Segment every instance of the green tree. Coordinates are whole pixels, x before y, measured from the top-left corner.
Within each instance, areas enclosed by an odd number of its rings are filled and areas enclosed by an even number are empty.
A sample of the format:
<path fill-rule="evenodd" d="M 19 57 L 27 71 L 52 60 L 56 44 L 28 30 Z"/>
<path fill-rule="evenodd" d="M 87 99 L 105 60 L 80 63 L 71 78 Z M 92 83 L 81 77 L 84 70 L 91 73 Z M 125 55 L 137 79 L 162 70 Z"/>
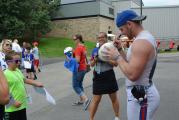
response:
<path fill-rule="evenodd" d="M 60 6 L 60 0 L 14 0 L 1 0 L 0 3 L 0 39 L 5 38 L 19 38 L 36 39 L 39 33 L 40 34 L 45 34 L 51 30 L 51 21 L 50 14 L 55 11 L 58 6 L 59 4 Z"/>

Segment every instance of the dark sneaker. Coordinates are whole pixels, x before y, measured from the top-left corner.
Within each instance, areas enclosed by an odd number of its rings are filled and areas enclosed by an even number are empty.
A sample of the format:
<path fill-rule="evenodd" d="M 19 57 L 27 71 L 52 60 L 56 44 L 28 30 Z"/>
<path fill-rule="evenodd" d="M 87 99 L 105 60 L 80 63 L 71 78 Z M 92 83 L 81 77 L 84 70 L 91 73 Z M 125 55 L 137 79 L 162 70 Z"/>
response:
<path fill-rule="evenodd" d="M 72 105 L 74 106 L 81 105 L 84 103 L 82 101 L 78 101 L 76 103 L 75 101 Z"/>
<path fill-rule="evenodd" d="M 88 108 L 91 102 L 91 99 L 89 99 L 85 102 L 84 102 L 83 106 L 84 104 L 84 108 L 85 112 Z"/>
<path fill-rule="evenodd" d="M 37 80 L 37 76 L 35 74 L 34 76 L 34 80 Z"/>

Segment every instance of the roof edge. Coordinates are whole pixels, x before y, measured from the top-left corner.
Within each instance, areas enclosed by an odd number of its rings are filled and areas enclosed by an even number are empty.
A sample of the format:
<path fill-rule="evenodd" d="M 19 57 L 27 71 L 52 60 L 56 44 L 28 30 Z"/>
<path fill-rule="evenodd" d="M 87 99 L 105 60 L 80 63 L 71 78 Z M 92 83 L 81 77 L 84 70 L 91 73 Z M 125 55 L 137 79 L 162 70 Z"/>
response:
<path fill-rule="evenodd" d="M 113 20 L 115 19 L 107 16 L 101 15 L 88 15 L 86 16 L 80 16 L 70 17 L 58 18 L 54 18 L 50 19 L 53 21 L 57 20 L 61 20 L 74 19 L 85 18 L 94 17 L 98 17 L 98 16 L 112 20 Z"/>

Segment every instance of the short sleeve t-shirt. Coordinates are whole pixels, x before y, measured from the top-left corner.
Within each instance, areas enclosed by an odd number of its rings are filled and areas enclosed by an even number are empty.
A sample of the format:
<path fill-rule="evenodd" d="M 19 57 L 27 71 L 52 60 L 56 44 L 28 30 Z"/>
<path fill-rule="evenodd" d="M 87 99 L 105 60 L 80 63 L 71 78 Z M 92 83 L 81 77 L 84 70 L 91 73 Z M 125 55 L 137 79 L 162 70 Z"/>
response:
<path fill-rule="evenodd" d="M 31 68 L 35 67 L 34 66 L 34 55 L 31 53 L 27 54 L 26 54 L 24 59 L 25 61 L 29 61 L 31 64 Z"/>
<path fill-rule="evenodd" d="M 22 58 L 25 58 L 25 48 L 22 48 Z"/>
<path fill-rule="evenodd" d="M 32 51 L 33 55 L 34 55 L 34 59 L 37 59 L 38 61 L 39 57 L 39 52 L 37 47 L 34 47 Z"/>
<path fill-rule="evenodd" d="M 31 53 L 25 55 L 25 60 L 30 61 L 32 62 L 34 59 L 34 55 Z"/>
<path fill-rule="evenodd" d="M 73 55 L 74 53 L 74 57 L 79 56 L 80 56 L 79 66 L 78 70 L 81 71 L 86 70 L 86 47 L 84 45 L 80 45 L 80 43 L 75 49 Z"/>
<path fill-rule="evenodd" d="M 27 107 L 27 96 L 25 87 L 24 82 L 24 77 L 21 71 L 18 68 L 14 71 L 10 71 L 12 70 L 6 69 L 4 72 L 4 74 L 8 82 L 9 89 L 10 93 L 16 102 L 17 101 L 18 101 L 22 103 L 22 105 L 18 108 L 17 108 L 13 106 L 11 106 L 7 108 L 5 108 L 5 112 L 13 112 L 21 110 Z"/>

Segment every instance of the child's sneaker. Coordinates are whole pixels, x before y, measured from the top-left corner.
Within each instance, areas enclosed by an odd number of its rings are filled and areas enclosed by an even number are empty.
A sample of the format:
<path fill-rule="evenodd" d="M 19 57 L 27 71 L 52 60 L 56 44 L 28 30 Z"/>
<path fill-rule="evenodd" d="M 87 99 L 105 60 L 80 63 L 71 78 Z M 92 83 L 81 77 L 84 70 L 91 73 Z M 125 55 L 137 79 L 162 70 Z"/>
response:
<path fill-rule="evenodd" d="M 34 73 L 34 80 L 37 80 L 37 77 Z"/>

